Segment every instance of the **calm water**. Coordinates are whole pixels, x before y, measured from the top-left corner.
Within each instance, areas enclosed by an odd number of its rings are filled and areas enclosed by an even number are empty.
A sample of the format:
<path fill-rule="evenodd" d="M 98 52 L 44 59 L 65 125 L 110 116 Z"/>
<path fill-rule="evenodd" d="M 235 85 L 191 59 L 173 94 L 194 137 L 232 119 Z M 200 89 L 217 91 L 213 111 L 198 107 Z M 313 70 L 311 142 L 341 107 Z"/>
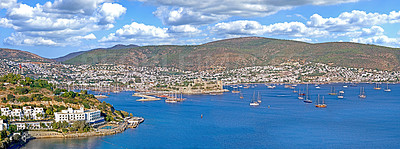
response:
<path fill-rule="evenodd" d="M 74 139 L 38 139 L 30 141 L 24 148 L 102 148 L 106 149 L 111 148 L 400 148 L 400 85 L 389 85 L 393 92 L 385 92 L 381 90 L 373 90 L 373 84 L 363 84 L 355 87 L 342 88 L 342 84 L 333 84 L 337 90 L 345 90 L 345 99 L 339 99 L 335 96 L 329 96 L 330 85 L 321 85 L 321 89 L 315 89 L 314 85 L 309 85 L 311 97 L 315 102 L 317 94 L 324 95 L 329 108 L 323 109 L 314 108 L 314 104 L 306 104 L 297 99 L 297 95 L 289 89 L 279 86 L 275 89 L 267 89 L 265 85 L 259 84 L 255 88 L 241 89 L 245 99 L 240 99 L 238 94 L 226 93 L 222 95 L 198 95 L 184 96 L 188 101 L 176 104 L 167 104 L 163 101 L 145 102 L 135 102 L 137 98 L 131 96 L 132 92 L 125 92 L 118 94 L 113 94 L 108 98 L 103 100 L 112 104 L 115 108 L 124 110 L 145 118 L 145 122 L 136 129 L 129 129 L 120 134 L 109 136 Z M 254 91 L 259 92 L 262 97 L 262 104 L 257 107 L 250 107 L 249 103 Z M 365 87 L 367 98 L 361 100 L 357 97 L 360 86 Z M 302 89 L 306 85 L 301 85 L 297 87 Z"/>

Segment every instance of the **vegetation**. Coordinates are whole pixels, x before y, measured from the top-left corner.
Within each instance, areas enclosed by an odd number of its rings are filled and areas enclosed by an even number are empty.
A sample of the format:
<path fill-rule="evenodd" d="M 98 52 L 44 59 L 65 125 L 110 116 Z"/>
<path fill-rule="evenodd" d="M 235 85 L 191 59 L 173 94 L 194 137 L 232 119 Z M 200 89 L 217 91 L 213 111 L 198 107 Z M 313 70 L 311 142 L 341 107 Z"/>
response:
<path fill-rule="evenodd" d="M 110 121 L 120 120 L 129 115 L 127 112 L 115 110 L 113 106 L 105 102 L 101 102 L 96 99 L 94 95 L 90 94 L 85 90 L 78 92 L 68 91 L 64 89 L 55 88 L 54 85 L 44 80 L 35 80 L 28 77 L 25 78 L 19 75 L 12 74 L 8 74 L 0 77 L 0 83 L 4 89 L 0 90 L 0 94 L 6 95 L 7 96 L 0 98 L 2 107 L 9 107 L 10 109 L 17 108 L 22 108 L 23 106 L 40 107 L 44 109 L 46 115 L 41 115 L 46 119 L 50 119 L 54 118 L 54 113 L 63 110 L 68 109 L 64 104 L 77 109 L 82 105 L 87 109 L 98 109 L 102 111 L 101 115 L 105 117 Z M 46 105 L 46 106 L 41 103 L 43 101 L 54 101 L 52 105 Z M 83 131 L 88 130 L 84 127 L 80 127 L 75 130 L 79 131 Z M 3 116 L 0 118 L 7 119 L 12 119 L 16 117 L 7 117 Z M 60 126 L 54 128 L 65 128 L 64 125 L 56 124 Z M 24 120 L 31 120 L 31 117 L 23 117 Z M 9 85 L 4 85 L 4 83 L 9 83 Z"/>

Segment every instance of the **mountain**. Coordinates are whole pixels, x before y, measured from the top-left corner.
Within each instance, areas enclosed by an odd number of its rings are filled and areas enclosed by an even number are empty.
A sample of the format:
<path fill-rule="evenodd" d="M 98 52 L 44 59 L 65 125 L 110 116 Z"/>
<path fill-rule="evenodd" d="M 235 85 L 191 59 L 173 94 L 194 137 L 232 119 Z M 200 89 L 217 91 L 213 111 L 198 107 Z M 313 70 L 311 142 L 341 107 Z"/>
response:
<path fill-rule="evenodd" d="M 53 60 L 41 57 L 35 54 L 28 52 L 19 50 L 15 50 L 11 49 L 0 48 L 0 58 L 3 59 L 10 59 L 20 61 L 25 61 L 42 62 L 51 62 L 55 60 Z"/>
<path fill-rule="evenodd" d="M 131 44 L 129 45 L 125 45 L 120 44 L 116 45 L 110 48 L 103 48 L 93 49 L 88 51 L 84 51 L 74 52 L 58 58 L 53 59 L 57 61 L 57 62 L 61 62 L 66 61 L 82 54 L 93 50 L 97 50 L 101 49 L 108 50 L 113 50 L 124 49 L 137 47 L 139 46 Z"/>
<path fill-rule="evenodd" d="M 279 64 L 288 60 L 307 61 L 327 63 L 339 66 L 354 67 L 359 67 L 384 70 L 400 70 L 400 50 L 396 48 L 390 48 L 381 46 L 344 42 L 334 42 L 313 44 L 297 41 L 285 40 L 257 37 L 243 37 L 216 41 L 200 45 L 186 46 L 168 45 L 135 47 L 123 48 L 115 50 L 99 49 L 89 51 L 63 62 L 69 64 L 125 64 L 137 66 L 161 66 L 174 67 L 189 70 L 203 70 L 221 66 L 229 69 L 249 66 L 273 64 Z"/>

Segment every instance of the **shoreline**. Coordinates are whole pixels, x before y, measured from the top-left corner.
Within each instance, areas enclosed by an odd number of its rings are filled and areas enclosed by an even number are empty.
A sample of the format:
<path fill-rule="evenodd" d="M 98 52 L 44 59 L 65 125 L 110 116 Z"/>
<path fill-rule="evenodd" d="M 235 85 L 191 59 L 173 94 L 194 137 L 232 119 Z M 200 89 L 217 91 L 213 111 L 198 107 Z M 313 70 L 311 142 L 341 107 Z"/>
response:
<path fill-rule="evenodd" d="M 18 146 L 17 148 L 18 148 L 25 145 L 25 144 L 29 143 L 30 140 L 37 139 L 41 139 L 62 138 L 80 138 L 89 137 L 102 136 L 113 135 L 124 132 L 126 129 L 131 128 L 133 129 L 138 127 L 140 123 L 141 123 L 145 120 L 142 118 L 137 117 L 133 117 L 129 119 L 126 119 L 122 124 L 114 123 L 108 123 L 98 127 L 99 128 L 94 128 L 94 130 L 89 132 L 77 133 L 62 133 L 54 131 L 37 130 L 29 130 L 24 133 L 28 134 L 29 138 L 27 138 L 26 142 L 17 144 L 16 145 L 12 145 L 13 147 Z M 113 126 L 111 127 L 117 126 L 117 127 L 110 129 L 102 129 L 102 128 L 107 126 Z"/>
<path fill-rule="evenodd" d="M 85 137 L 100 136 L 113 135 L 115 134 L 124 132 L 128 128 L 128 123 L 126 122 L 119 127 L 114 129 L 106 130 L 100 130 L 100 132 L 98 127 L 95 131 L 80 133 L 63 133 L 52 131 L 27 131 L 27 132 L 32 138 L 33 139 L 37 139 L 56 138 L 74 138 Z"/>

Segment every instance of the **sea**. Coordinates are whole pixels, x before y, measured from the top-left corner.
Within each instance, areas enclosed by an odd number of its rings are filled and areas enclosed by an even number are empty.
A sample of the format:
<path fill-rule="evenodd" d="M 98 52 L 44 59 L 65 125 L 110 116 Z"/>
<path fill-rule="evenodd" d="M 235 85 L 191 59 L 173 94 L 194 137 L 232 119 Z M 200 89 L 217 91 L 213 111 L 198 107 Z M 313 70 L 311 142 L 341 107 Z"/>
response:
<path fill-rule="evenodd" d="M 263 84 L 253 84 L 248 88 L 239 88 L 244 98 L 239 98 L 240 94 L 228 92 L 218 95 L 183 95 L 186 101 L 174 104 L 168 104 L 163 101 L 137 102 L 138 97 L 132 97 L 133 92 L 123 92 L 116 94 L 112 93 L 109 97 L 101 100 L 112 104 L 115 108 L 132 113 L 136 116 L 144 117 L 145 121 L 135 129 L 129 129 L 116 135 L 81 138 L 74 138 L 36 139 L 32 140 L 21 148 L 66 149 L 85 148 L 89 149 L 162 148 L 293 148 L 396 148 L 400 148 L 400 84 L 389 84 L 390 92 L 383 92 L 387 84 L 382 84 L 382 90 L 374 90 L 374 84 L 358 84 L 354 87 L 349 84 L 337 83 L 335 84 L 321 84 L 319 90 L 313 85 L 308 85 L 310 98 L 314 103 L 308 104 L 297 98 L 298 94 L 283 85 L 276 85 L 276 89 L 269 89 Z M 318 94 L 324 98 L 328 108 L 315 108 Z M 338 99 L 337 96 L 328 95 L 332 87 L 337 91 L 344 90 L 344 99 Z M 257 98 L 259 93 L 262 101 L 259 106 L 253 107 L 249 105 L 253 97 Z M 365 88 L 366 98 L 361 100 L 358 96 L 361 86 Z M 301 84 L 296 87 L 295 91 L 305 92 L 307 85 Z M 232 86 L 225 86 L 226 89 L 232 90 Z M 349 85 L 345 89 L 343 85 Z"/>

